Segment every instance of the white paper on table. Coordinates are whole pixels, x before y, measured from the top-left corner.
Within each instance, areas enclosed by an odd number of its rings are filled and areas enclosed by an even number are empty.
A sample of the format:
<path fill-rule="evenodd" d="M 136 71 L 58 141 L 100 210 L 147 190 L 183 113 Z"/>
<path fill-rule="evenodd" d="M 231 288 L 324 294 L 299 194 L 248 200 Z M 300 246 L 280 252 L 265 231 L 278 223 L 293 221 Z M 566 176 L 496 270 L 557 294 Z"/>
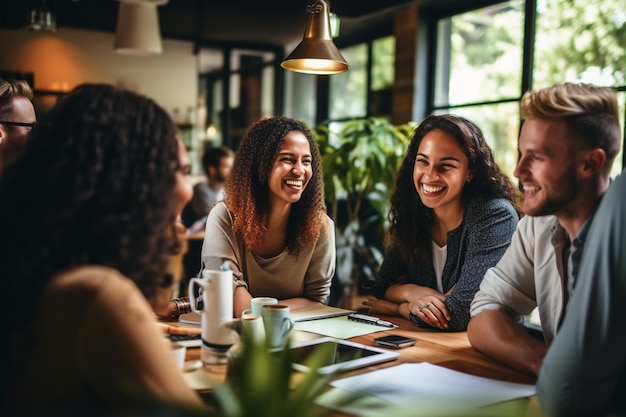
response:
<path fill-rule="evenodd" d="M 449 402 L 454 401 L 462 402 L 465 407 L 471 406 L 476 408 L 504 401 L 531 396 L 535 394 L 535 385 L 513 383 L 479 377 L 424 362 L 413 364 L 403 364 L 334 381 L 330 384 L 337 388 L 378 397 L 392 403 L 415 403 L 423 400 L 431 403 L 438 400 Z"/>
<path fill-rule="evenodd" d="M 336 317 L 313 320 L 298 322 L 295 323 L 294 328 L 296 330 L 309 332 L 332 337 L 339 339 L 348 339 L 354 337 L 382 331 L 388 331 L 393 329 L 388 327 L 349 320 L 346 315 L 341 317 Z"/>

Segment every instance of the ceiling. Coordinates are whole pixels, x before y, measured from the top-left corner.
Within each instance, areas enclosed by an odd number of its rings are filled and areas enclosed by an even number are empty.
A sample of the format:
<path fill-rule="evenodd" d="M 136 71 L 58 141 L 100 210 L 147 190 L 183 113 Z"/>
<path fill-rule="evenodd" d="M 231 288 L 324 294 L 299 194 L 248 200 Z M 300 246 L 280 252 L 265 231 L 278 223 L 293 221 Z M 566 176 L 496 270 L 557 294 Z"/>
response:
<path fill-rule="evenodd" d="M 261 45 L 284 46 L 298 41 L 302 38 L 308 17 L 305 7 L 315 0 L 157 0 L 151 0 L 165 4 L 158 7 L 162 37 L 169 38 L 200 41 L 206 43 L 229 43 L 252 46 Z M 365 30 L 401 6 L 409 4 L 418 4 L 423 10 L 441 13 L 455 9 L 464 9 L 469 4 L 481 3 L 481 0 L 330 0 L 331 11 L 341 18 L 340 39 Z M 66 27 L 114 32 L 116 25 L 118 1 L 112 0 L 47 0 L 48 4 L 56 11 L 58 27 Z M 0 7 L 0 29 L 20 29 L 24 24 L 28 11 L 43 0 L 2 0 Z"/>

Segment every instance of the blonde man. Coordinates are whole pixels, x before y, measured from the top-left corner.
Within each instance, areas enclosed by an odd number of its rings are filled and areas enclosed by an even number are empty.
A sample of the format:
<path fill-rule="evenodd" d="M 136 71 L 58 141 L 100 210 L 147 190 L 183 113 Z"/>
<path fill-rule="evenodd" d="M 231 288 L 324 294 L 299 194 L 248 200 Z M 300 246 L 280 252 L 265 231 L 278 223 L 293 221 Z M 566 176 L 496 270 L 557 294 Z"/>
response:
<path fill-rule="evenodd" d="M 590 85 L 565 83 L 526 93 L 521 99 L 521 111 L 524 122 L 519 140 L 520 160 L 514 173 L 523 186 L 525 216 L 520 222 L 509 247 L 496 266 L 488 270 L 470 308 L 471 319 L 468 328 L 468 337 L 475 348 L 490 357 L 524 373 L 537 375 L 549 345 L 555 336 L 576 283 L 576 274 L 585 238 L 596 208 L 610 183 L 609 172 L 613 161 L 619 150 L 621 137 L 615 91 Z M 522 317 L 532 311 L 537 306 L 543 333 L 543 341 L 532 337 L 521 325 Z"/>
<path fill-rule="evenodd" d="M 36 119 L 34 108 L 31 101 L 33 98 L 33 91 L 26 81 L 20 80 L 4 80 L 0 79 L 0 173 L 19 156 L 25 141 L 35 125 Z"/>

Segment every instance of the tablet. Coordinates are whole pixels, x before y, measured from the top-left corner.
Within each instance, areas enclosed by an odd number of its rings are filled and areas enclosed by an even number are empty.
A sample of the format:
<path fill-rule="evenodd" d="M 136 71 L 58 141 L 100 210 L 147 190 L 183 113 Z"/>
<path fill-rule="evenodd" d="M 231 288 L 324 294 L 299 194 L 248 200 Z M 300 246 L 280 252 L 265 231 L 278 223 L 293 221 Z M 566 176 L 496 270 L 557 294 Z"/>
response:
<path fill-rule="evenodd" d="M 326 345 L 332 345 L 330 349 L 333 353 L 326 358 L 327 360 L 318 370 L 319 373 L 331 373 L 339 371 L 345 371 L 393 360 L 394 360 L 400 355 L 398 353 L 369 346 L 330 337 L 325 337 L 298 343 L 290 345 L 290 347 L 294 359 L 293 368 L 302 371 L 309 371 L 310 369 L 306 364 L 309 357 L 318 347 Z"/>

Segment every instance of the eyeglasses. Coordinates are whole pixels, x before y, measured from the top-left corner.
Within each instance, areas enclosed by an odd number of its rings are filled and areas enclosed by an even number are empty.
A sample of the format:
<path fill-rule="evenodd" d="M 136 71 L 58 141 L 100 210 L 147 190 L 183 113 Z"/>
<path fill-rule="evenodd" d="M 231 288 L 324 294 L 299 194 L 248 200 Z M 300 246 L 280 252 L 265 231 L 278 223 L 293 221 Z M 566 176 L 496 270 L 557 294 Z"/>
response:
<path fill-rule="evenodd" d="M 13 126 L 17 126 L 28 127 L 32 129 L 35 127 L 36 123 L 37 122 L 30 123 L 22 122 L 2 121 L 0 119 L 0 124 L 10 125 Z"/>

